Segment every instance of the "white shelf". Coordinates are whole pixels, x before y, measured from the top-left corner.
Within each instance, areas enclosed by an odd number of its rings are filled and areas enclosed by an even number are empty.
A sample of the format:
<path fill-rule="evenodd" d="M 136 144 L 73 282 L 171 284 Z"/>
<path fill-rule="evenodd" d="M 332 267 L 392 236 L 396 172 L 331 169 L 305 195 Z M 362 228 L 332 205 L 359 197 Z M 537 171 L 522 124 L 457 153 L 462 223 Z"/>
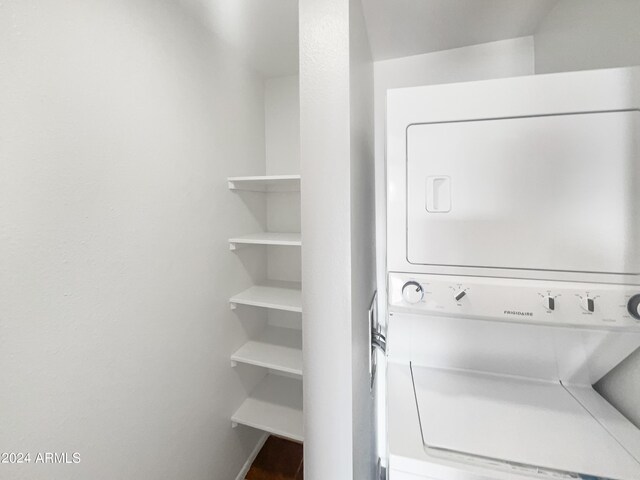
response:
<path fill-rule="evenodd" d="M 229 239 L 230 249 L 235 250 L 240 245 L 265 245 L 288 246 L 301 246 L 301 233 L 285 233 L 263 232 L 261 233 L 250 234 L 231 238 Z"/>
<path fill-rule="evenodd" d="M 302 344 L 301 331 L 289 328 L 267 327 L 265 331 L 255 340 L 248 341 L 230 357 L 233 362 L 244 363 L 302 376 Z"/>
<path fill-rule="evenodd" d="M 265 378 L 253 391 L 231 418 L 232 424 L 239 424 L 251 427 L 279 436 L 291 439 L 299 442 L 303 441 L 302 383 L 299 379 L 285 377 L 269 373 Z"/>
<path fill-rule="evenodd" d="M 300 187 L 300 175 L 269 175 L 267 176 L 252 176 L 228 177 L 228 187 L 232 190 L 242 190 L 266 192 L 271 191 L 299 191 Z"/>
<path fill-rule="evenodd" d="M 255 285 L 229 299 L 232 310 L 238 304 L 295 312 L 302 312 L 301 297 L 301 288 L 299 283 L 289 282 L 279 282 L 271 281 L 263 285 Z"/>

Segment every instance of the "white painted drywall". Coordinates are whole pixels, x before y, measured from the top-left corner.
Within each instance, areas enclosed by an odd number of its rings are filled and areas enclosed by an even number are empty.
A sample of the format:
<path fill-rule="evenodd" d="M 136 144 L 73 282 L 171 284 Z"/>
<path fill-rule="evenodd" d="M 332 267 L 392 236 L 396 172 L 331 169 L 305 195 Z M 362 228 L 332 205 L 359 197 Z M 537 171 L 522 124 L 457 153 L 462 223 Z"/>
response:
<path fill-rule="evenodd" d="M 234 479 L 262 434 L 247 428 L 232 429 L 229 419 L 255 380 L 256 372 L 230 369 L 229 356 L 265 318 L 255 308 L 236 314 L 229 310 L 227 298 L 266 273 L 262 252 L 246 248 L 238 256 L 228 251 L 227 237 L 264 228 L 266 214 L 261 194 L 237 195 L 226 188 L 225 176 L 262 173 L 265 168 L 263 82 L 221 43 L 202 18 L 175 2 L 151 0 L 4 0 L 0 5 L 0 334 L 0 451 L 81 453 L 80 465 L 1 465 L 0 478 L 14 480 Z"/>
<path fill-rule="evenodd" d="M 296 74 L 298 65 L 298 21 L 297 0 L 171 0 L 187 5 L 215 32 L 217 37 L 234 51 L 236 55 L 247 59 L 260 74 L 266 77 L 272 77 Z"/>
<path fill-rule="evenodd" d="M 290 76 L 269 78 L 265 80 L 265 131 L 266 153 L 266 173 L 271 175 L 284 174 L 300 174 L 300 135 L 299 76 Z M 300 192 L 275 192 L 267 195 L 267 230 L 275 232 L 300 232 Z M 268 276 L 272 279 L 288 281 L 301 281 L 301 268 L 300 249 L 287 247 L 269 247 L 267 255 L 268 261 Z"/>
<path fill-rule="evenodd" d="M 373 467 L 371 425 L 364 425 L 370 419 L 371 401 L 368 397 L 366 310 L 373 288 L 373 206 L 371 88 L 372 74 L 368 44 L 359 0 L 300 0 L 300 46 L 302 217 L 303 247 L 303 344 L 305 368 L 304 389 L 305 426 L 305 476 L 306 480 L 343 479 L 368 479 Z"/>
<path fill-rule="evenodd" d="M 306 480 L 349 479 L 353 468 L 352 453 L 351 336 L 350 211 L 349 206 L 350 182 L 349 49 L 349 5 L 347 0 L 300 0 L 300 128 L 302 191 L 302 225 L 303 239 L 302 268 L 303 290 L 304 426 L 305 435 L 304 474 Z"/>
<path fill-rule="evenodd" d="M 535 73 L 545 73 L 615 67 L 634 65 L 640 65 L 640 0 L 560 0 L 539 26 L 535 36 Z"/>
<path fill-rule="evenodd" d="M 349 13 L 350 79 L 350 161 L 351 272 L 352 404 L 353 426 L 353 479 L 360 480 L 374 479 L 377 455 L 376 448 L 376 433 L 374 411 L 374 400 L 370 391 L 370 379 L 368 365 L 370 354 L 368 311 L 376 288 L 375 247 L 375 194 L 373 64 L 361 0 L 351 0 Z"/>
<path fill-rule="evenodd" d="M 267 78 L 265 82 L 265 120 L 266 174 L 300 174 L 300 126 L 299 75 L 288 76 Z M 267 195 L 267 230 L 275 232 L 300 232 L 301 225 L 300 192 L 274 192 Z M 297 247 L 267 246 L 267 275 L 269 279 L 301 282 L 301 249 Z M 302 325 L 300 313 L 269 311 L 268 316 L 270 325 L 301 329 Z"/>
<path fill-rule="evenodd" d="M 265 82 L 265 118 L 266 152 L 266 172 L 271 175 L 300 173 L 300 148 L 299 79 L 298 75 L 267 78 Z"/>
<path fill-rule="evenodd" d="M 532 35 L 541 21 L 559 0 L 403 0 L 399 1 L 379 0 L 362 0 L 368 27 L 374 61 L 378 61 L 417 55 Z"/>
<path fill-rule="evenodd" d="M 640 2 L 636 0 L 561 0 L 543 21 L 534 37 L 535 47 L 535 73 L 545 73 L 640 65 Z M 634 423 L 640 427 L 640 350 L 638 350 L 607 375 L 596 385 L 596 389 Z"/>

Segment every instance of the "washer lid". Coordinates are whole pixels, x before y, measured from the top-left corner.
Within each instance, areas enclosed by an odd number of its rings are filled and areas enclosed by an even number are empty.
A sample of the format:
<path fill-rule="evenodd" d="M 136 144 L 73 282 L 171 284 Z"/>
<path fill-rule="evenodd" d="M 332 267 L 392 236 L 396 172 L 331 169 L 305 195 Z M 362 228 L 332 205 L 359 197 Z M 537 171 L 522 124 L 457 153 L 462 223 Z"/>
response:
<path fill-rule="evenodd" d="M 559 383 L 549 382 L 475 372 L 448 370 L 412 366 L 412 375 L 423 440 L 425 448 L 455 452 L 572 473 L 624 480 L 640 479 L 640 463 Z"/>

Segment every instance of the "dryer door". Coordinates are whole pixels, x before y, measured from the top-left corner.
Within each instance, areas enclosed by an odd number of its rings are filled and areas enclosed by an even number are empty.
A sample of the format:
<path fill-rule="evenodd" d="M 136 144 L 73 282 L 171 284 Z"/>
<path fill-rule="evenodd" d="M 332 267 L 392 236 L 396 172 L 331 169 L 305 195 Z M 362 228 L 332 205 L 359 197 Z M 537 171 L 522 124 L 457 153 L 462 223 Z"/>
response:
<path fill-rule="evenodd" d="M 636 111 L 619 111 L 410 125 L 407 130 L 407 260 L 414 264 L 640 274 L 638 176 L 640 161 L 638 147 L 640 113 Z"/>

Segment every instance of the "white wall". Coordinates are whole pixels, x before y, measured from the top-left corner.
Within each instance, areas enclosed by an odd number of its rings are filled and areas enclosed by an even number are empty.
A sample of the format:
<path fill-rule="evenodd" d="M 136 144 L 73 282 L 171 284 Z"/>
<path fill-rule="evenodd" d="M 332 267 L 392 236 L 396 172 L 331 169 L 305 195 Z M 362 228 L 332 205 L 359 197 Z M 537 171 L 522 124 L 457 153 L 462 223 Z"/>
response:
<path fill-rule="evenodd" d="M 266 174 L 300 174 L 300 153 L 299 76 L 291 76 L 268 78 L 265 83 Z M 267 230 L 277 232 L 300 232 L 300 192 L 275 192 L 267 195 Z M 268 247 L 268 278 L 287 281 L 301 281 L 301 268 L 300 249 L 285 247 Z"/>
<path fill-rule="evenodd" d="M 350 222 L 349 207 L 350 178 L 349 55 L 348 0 L 300 0 L 300 133 L 301 151 L 303 252 L 302 256 L 303 304 L 304 416 L 305 447 L 304 452 L 304 476 L 306 480 L 347 479 L 352 471 L 351 330 Z"/>
<path fill-rule="evenodd" d="M 266 78 L 265 83 L 265 120 L 266 174 L 300 174 L 300 124 L 299 79 L 298 75 L 289 76 Z M 301 224 L 300 192 L 275 192 L 267 194 L 267 230 L 274 232 L 300 232 Z M 296 282 L 301 282 L 301 249 L 296 247 L 267 246 L 267 275 L 269 279 Z M 268 311 L 270 325 L 299 329 L 302 327 L 300 314 L 275 311 Z"/>
<path fill-rule="evenodd" d="M 0 6 L 0 361 L 3 370 L 0 388 L 0 451 L 35 452 L 80 452 L 82 461 L 77 465 L 2 465 L 2 479 L 17 479 L 166 479 L 233 480 L 261 434 L 249 429 L 231 429 L 229 419 L 255 380 L 253 372 L 230 369 L 229 356 L 247 337 L 247 332 L 265 319 L 247 308 L 240 319 L 229 310 L 227 298 L 266 273 L 264 255 L 247 248 L 240 256 L 229 253 L 227 239 L 232 234 L 259 230 L 267 220 L 260 195 L 239 196 L 226 190 L 225 176 L 265 171 L 263 82 L 236 59 L 198 17 L 166 0 L 5 0 Z"/>
<path fill-rule="evenodd" d="M 266 169 L 268 175 L 289 174 L 300 173 L 300 129 L 299 75 L 267 78 L 265 82 L 265 120 L 266 142 Z"/>
<path fill-rule="evenodd" d="M 351 276 L 351 328 L 352 348 L 351 357 L 352 379 L 353 450 L 353 479 L 364 480 L 374 479 L 376 454 L 375 446 L 376 434 L 374 411 L 374 401 L 370 391 L 370 379 L 368 365 L 370 354 L 368 312 L 376 287 L 375 274 L 376 270 L 375 259 L 375 191 L 373 65 L 361 0 L 351 0 L 349 14 L 350 94 L 350 160 Z"/>
<path fill-rule="evenodd" d="M 640 2 L 636 0 L 561 0 L 543 21 L 535 35 L 535 65 L 536 73 L 545 73 L 640 65 Z M 596 385 L 597 390 L 640 428 L 640 351 L 639 349 Z"/>
<path fill-rule="evenodd" d="M 640 65 L 640 0 L 560 0 L 556 6 L 546 17 L 539 27 L 535 35 L 535 73 L 547 73 L 563 71 L 583 70 L 634 65 Z"/>
<path fill-rule="evenodd" d="M 371 402 L 368 398 L 366 307 L 373 291 L 373 251 L 371 103 L 371 71 L 369 49 L 359 0 L 300 0 L 300 52 L 302 215 L 303 249 L 303 346 L 305 367 L 304 390 L 305 428 L 305 480 L 343 479 L 368 479 L 372 467 L 370 425 Z"/>

